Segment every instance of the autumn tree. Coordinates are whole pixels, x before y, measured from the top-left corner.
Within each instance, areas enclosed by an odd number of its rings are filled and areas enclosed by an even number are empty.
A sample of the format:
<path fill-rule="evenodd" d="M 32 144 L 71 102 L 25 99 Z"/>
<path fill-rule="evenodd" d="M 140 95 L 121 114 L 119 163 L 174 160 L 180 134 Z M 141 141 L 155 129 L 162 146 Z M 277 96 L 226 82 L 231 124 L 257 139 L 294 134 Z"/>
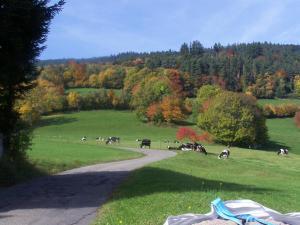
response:
<path fill-rule="evenodd" d="M 294 81 L 294 92 L 297 97 L 300 97 L 300 75 L 296 75 L 298 76 L 295 76 Z"/>
<path fill-rule="evenodd" d="M 80 106 L 80 95 L 76 92 L 70 92 L 67 97 L 68 106 L 72 109 L 75 109 L 79 110 Z"/>
<path fill-rule="evenodd" d="M 194 121 L 196 121 L 199 113 L 201 110 L 202 112 L 204 108 L 207 107 L 211 99 L 222 92 L 222 90 L 219 86 L 211 85 L 203 85 L 197 92 L 197 96 L 193 104 L 193 107 L 192 112 Z"/>
<path fill-rule="evenodd" d="M 86 73 L 86 64 L 78 63 L 74 61 L 71 61 L 69 64 L 70 70 L 74 79 L 74 86 L 77 87 L 82 87 L 86 86 L 86 85 L 88 81 L 88 77 Z"/>
<path fill-rule="evenodd" d="M 57 86 L 51 82 L 45 80 L 37 79 L 36 86 L 25 94 L 22 99 L 17 101 L 15 105 L 15 108 L 21 116 L 21 119 L 32 125 L 39 120 L 40 116 L 51 112 L 63 110 L 65 100 L 64 93 L 61 92 L 61 88 Z"/>
<path fill-rule="evenodd" d="M 162 114 L 165 121 L 169 123 L 172 122 L 179 121 L 183 120 L 186 116 L 184 115 L 184 111 L 183 106 L 184 108 L 183 102 L 181 99 L 170 96 L 167 96 L 163 98 L 160 105 Z"/>
<path fill-rule="evenodd" d="M 222 92 L 221 94 L 217 95 L 211 100 L 212 102 L 207 110 L 199 114 L 198 121 L 198 126 L 202 129 L 213 135 L 216 141 L 224 144 L 248 146 L 254 144 L 261 144 L 267 142 L 267 129 L 262 112 L 257 105 L 254 97 L 243 94 L 241 94 L 230 92 Z"/>
<path fill-rule="evenodd" d="M 106 88 L 109 89 L 119 89 L 123 88 L 123 83 L 125 76 L 126 72 L 125 72 L 124 68 L 120 67 L 110 67 L 100 73 L 98 78 L 100 87 Z"/>
<path fill-rule="evenodd" d="M 99 78 L 98 75 L 94 74 L 93 74 L 89 76 L 89 78 L 88 82 L 90 87 L 97 88 L 100 86 Z"/>
<path fill-rule="evenodd" d="M 23 96 L 24 92 L 32 87 L 31 82 L 37 75 L 35 66 L 36 60 L 44 48 L 42 45 L 45 42 L 51 20 L 54 16 L 62 7 L 64 1 L 61 0 L 56 4 L 49 6 L 49 1 L 45 0 L 5 0 L 0 2 L 0 62 L 1 60 L 0 69 L 0 139 L 3 140 L 3 146 L 0 146 L 0 157 L 4 153 L 8 160 L 14 160 L 23 156 L 29 144 L 28 137 L 20 124 L 19 115 L 15 109 L 15 102 Z"/>
<path fill-rule="evenodd" d="M 147 116 L 148 121 L 153 121 L 155 123 L 162 123 L 164 120 L 164 116 L 163 116 L 161 107 L 159 103 L 152 103 L 147 109 L 146 114 L 146 118 Z"/>

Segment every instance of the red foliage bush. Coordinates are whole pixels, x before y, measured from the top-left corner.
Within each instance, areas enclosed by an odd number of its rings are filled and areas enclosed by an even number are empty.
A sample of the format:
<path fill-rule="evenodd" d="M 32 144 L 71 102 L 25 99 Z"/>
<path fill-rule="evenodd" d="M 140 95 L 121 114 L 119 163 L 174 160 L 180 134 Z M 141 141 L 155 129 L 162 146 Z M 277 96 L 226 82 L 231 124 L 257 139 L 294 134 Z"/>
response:
<path fill-rule="evenodd" d="M 189 140 L 194 142 L 199 141 L 212 142 L 212 136 L 207 132 L 205 132 L 199 135 L 193 129 L 184 127 L 182 127 L 177 130 L 176 137 L 178 140 L 189 139 Z"/>

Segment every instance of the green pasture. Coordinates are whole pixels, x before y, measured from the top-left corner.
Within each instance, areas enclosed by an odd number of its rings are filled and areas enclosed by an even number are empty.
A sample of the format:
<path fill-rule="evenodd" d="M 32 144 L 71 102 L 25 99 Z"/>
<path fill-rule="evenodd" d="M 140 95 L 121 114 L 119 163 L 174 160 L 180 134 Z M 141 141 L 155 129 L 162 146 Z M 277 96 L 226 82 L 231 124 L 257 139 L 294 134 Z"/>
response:
<path fill-rule="evenodd" d="M 286 119 L 273 119 L 266 121 L 269 130 L 270 142 L 263 150 L 256 150 L 237 148 L 232 148 L 232 153 L 229 160 L 218 160 L 217 155 L 225 147 L 213 144 L 205 145 L 209 153 L 207 156 L 197 153 L 189 152 L 185 153 L 181 152 L 175 157 L 155 163 L 133 172 L 129 179 L 121 185 L 112 197 L 101 210 L 98 219 L 93 223 L 99 225 L 117 224 L 136 225 L 143 224 L 147 225 L 162 224 L 167 216 L 181 214 L 189 212 L 200 213 L 205 213 L 209 211 L 210 202 L 217 197 L 225 199 L 251 199 L 282 212 L 299 211 L 300 204 L 296 197 L 300 195 L 300 182 L 297 178 L 300 171 L 300 139 L 300 131 L 295 126 L 292 118 Z M 174 141 L 177 127 L 184 126 L 189 126 L 197 129 L 194 124 L 186 122 L 181 125 L 159 126 L 140 122 L 132 111 L 97 110 L 53 115 L 44 117 L 34 132 L 33 147 L 29 154 L 29 158 L 39 167 L 54 172 L 83 165 L 104 161 L 118 160 L 133 157 L 139 157 L 139 154 L 113 148 L 125 146 L 138 147 L 138 142 L 134 141 L 139 138 L 150 138 L 152 142 L 152 148 L 165 149 L 168 145 L 165 140 Z M 95 140 L 99 137 L 117 136 L 121 138 L 121 143 L 109 146 Z M 286 157 L 277 156 L 275 152 L 283 145 L 290 150 L 290 154 Z M 87 142 L 80 141 L 82 136 L 87 136 Z"/>
<path fill-rule="evenodd" d="M 100 90 L 104 90 L 104 88 L 69 88 L 65 90 L 66 95 L 67 94 L 71 92 L 75 92 L 81 95 L 85 95 L 96 92 Z M 112 89 L 115 93 L 116 95 L 120 96 L 122 92 L 122 90 L 120 89 Z M 110 89 L 106 89 L 107 91 Z"/>
<path fill-rule="evenodd" d="M 34 135 L 32 149 L 28 151 L 28 156 L 30 160 L 38 168 L 48 173 L 52 173 L 84 165 L 102 162 L 120 160 L 137 157 L 139 157 L 143 154 L 118 149 L 115 147 L 138 147 L 138 143 L 135 139 L 142 138 L 150 138 L 152 141 L 152 147 L 157 148 L 166 149 L 168 144 L 163 141 L 168 140 L 175 140 L 176 127 L 159 127 L 140 122 L 133 112 L 125 111 L 100 110 L 98 111 L 87 111 L 72 113 L 65 113 L 54 115 L 44 116 L 34 131 Z M 103 142 L 96 141 L 96 137 L 101 137 L 106 138 L 110 136 L 117 136 L 121 138 L 121 144 L 107 145 Z M 87 136 L 87 141 L 83 142 L 81 140 L 83 136 Z"/>
<path fill-rule="evenodd" d="M 280 146 L 288 148 L 288 150 L 296 154 L 300 154 L 300 129 L 296 128 L 294 120 L 294 118 L 284 118 L 282 119 L 268 119 L 267 122 L 268 131 L 270 138 L 270 142 L 269 146 L 266 147 L 269 149 L 278 149 Z"/>
<path fill-rule="evenodd" d="M 136 139 L 148 138 L 152 140 L 152 148 L 165 149 L 167 146 L 166 140 L 173 141 L 175 140 L 176 130 L 180 125 L 174 126 L 163 125 L 165 126 L 156 126 L 152 124 L 143 123 L 137 119 L 134 112 L 126 111 L 102 110 L 96 110 L 94 111 L 85 111 L 73 113 L 67 113 L 48 116 L 44 117 L 39 126 L 35 131 L 35 137 L 34 141 L 41 139 L 45 141 L 51 140 L 82 144 L 87 145 L 100 146 L 107 146 L 102 142 L 97 142 L 95 137 L 102 137 L 106 138 L 110 136 L 116 136 L 121 138 L 121 143 L 111 146 L 124 146 L 137 147 L 138 143 Z M 83 144 L 80 140 L 82 136 L 87 136 L 87 141 Z M 193 124 L 187 123 L 183 125 L 195 126 Z"/>
<path fill-rule="evenodd" d="M 258 99 L 258 103 L 263 106 L 264 105 L 269 104 L 276 105 L 292 103 L 298 105 L 300 105 L 300 99 L 293 98 L 289 98 L 283 99 L 276 98 L 274 99 Z"/>
<path fill-rule="evenodd" d="M 183 123 L 180 125 L 170 125 L 154 126 L 156 125 L 140 122 L 136 117 L 134 112 L 128 111 L 100 110 L 93 111 L 85 111 L 73 113 L 64 113 L 44 117 L 34 132 L 35 136 L 33 150 L 29 152 L 32 158 L 39 153 L 39 149 L 46 147 L 48 142 L 55 143 L 60 143 L 65 146 L 59 149 L 63 149 L 69 145 L 73 144 L 79 148 L 86 146 L 98 148 L 107 148 L 108 146 L 101 142 L 96 142 L 96 137 L 101 137 L 106 138 L 110 136 L 116 136 L 121 138 L 121 143 L 110 146 L 108 147 L 121 146 L 128 147 L 138 147 L 138 143 L 136 139 L 148 138 L 152 140 L 152 148 L 159 149 L 166 149 L 168 145 L 173 145 L 178 127 L 185 126 L 191 127 L 199 131 L 195 125 L 189 122 Z M 285 119 L 271 119 L 267 120 L 267 125 L 269 130 L 270 142 L 266 148 L 276 151 L 281 146 L 287 146 L 292 152 L 300 154 L 300 140 L 296 137 L 300 137 L 300 131 L 295 127 L 293 118 Z M 87 136 L 87 141 L 83 143 L 80 141 L 82 136 Z M 166 143 L 167 140 L 172 143 Z"/>
<path fill-rule="evenodd" d="M 292 154 L 286 157 L 281 157 L 271 152 L 260 151 L 245 149 L 233 148 L 231 152 L 231 157 L 227 160 L 221 160 L 217 159 L 217 155 L 221 150 L 220 146 L 210 146 L 208 149 L 209 153 L 207 156 L 194 152 L 181 152 L 173 158 L 154 163 L 148 166 L 133 172 L 129 179 L 118 188 L 110 200 L 100 209 L 97 219 L 91 224 L 98 225 L 113 225 L 117 224 L 132 225 L 152 225 L 163 224 L 167 217 L 171 215 L 178 215 L 186 213 L 206 213 L 210 211 L 210 202 L 220 196 L 223 200 L 244 199 L 250 199 L 282 212 L 300 211 L 300 203 L 297 196 L 300 196 L 300 180 L 296 178 L 300 175 L 300 156 Z"/>

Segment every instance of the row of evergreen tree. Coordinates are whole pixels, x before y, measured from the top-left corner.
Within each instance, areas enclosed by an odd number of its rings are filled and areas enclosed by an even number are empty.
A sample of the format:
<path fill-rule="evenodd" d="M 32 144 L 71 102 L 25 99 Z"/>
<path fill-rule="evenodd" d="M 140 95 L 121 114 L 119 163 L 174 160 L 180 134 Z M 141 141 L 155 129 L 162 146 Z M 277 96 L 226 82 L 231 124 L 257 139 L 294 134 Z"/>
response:
<path fill-rule="evenodd" d="M 267 75 L 274 76 L 274 83 L 283 86 L 279 97 L 285 96 L 293 92 L 294 87 L 293 85 L 295 76 L 300 73 L 300 45 L 289 45 L 255 42 L 247 44 L 235 44 L 223 46 L 219 43 L 210 48 L 206 48 L 198 41 L 194 41 L 189 44 L 183 43 L 178 51 L 167 51 L 144 53 L 127 52 L 112 56 L 75 60 L 79 63 L 110 63 L 120 65 L 129 65 L 138 58 L 142 61 L 138 66 L 146 67 L 153 69 L 161 67 L 178 69 L 189 74 L 196 89 L 204 84 L 212 84 L 217 83 L 227 89 L 234 91 L 245 91 L 251 86 L 256 84 L 257 80 L 264 78 Z M 69 59 L 62 59 L 64 60 L 44 61 L 40 61 L 40 65 L 66 63 Z M 275 76 L 280 73 L 280 82 Z"/>

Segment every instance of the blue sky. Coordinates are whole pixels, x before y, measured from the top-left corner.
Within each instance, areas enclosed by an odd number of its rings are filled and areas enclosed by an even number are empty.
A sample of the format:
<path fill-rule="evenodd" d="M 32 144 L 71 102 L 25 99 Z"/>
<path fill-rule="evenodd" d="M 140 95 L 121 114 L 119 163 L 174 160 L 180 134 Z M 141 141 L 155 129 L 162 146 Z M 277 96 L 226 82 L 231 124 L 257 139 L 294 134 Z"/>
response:
<path fill-rule="evenodd" d="M 52 22 L 46 44 L 47 48 L 41 55 L 40 59 L 69 58 L 82 58 L 108 55 L 128 51 L 146 52 L 160 50 L 178 50 L 182 43 L 198 39 L 205 47 L 209 47 L 218 41 L 222 44 L 260 41 L 300 44 L 300 0 L 67 0 L 63 10 Z"/>

